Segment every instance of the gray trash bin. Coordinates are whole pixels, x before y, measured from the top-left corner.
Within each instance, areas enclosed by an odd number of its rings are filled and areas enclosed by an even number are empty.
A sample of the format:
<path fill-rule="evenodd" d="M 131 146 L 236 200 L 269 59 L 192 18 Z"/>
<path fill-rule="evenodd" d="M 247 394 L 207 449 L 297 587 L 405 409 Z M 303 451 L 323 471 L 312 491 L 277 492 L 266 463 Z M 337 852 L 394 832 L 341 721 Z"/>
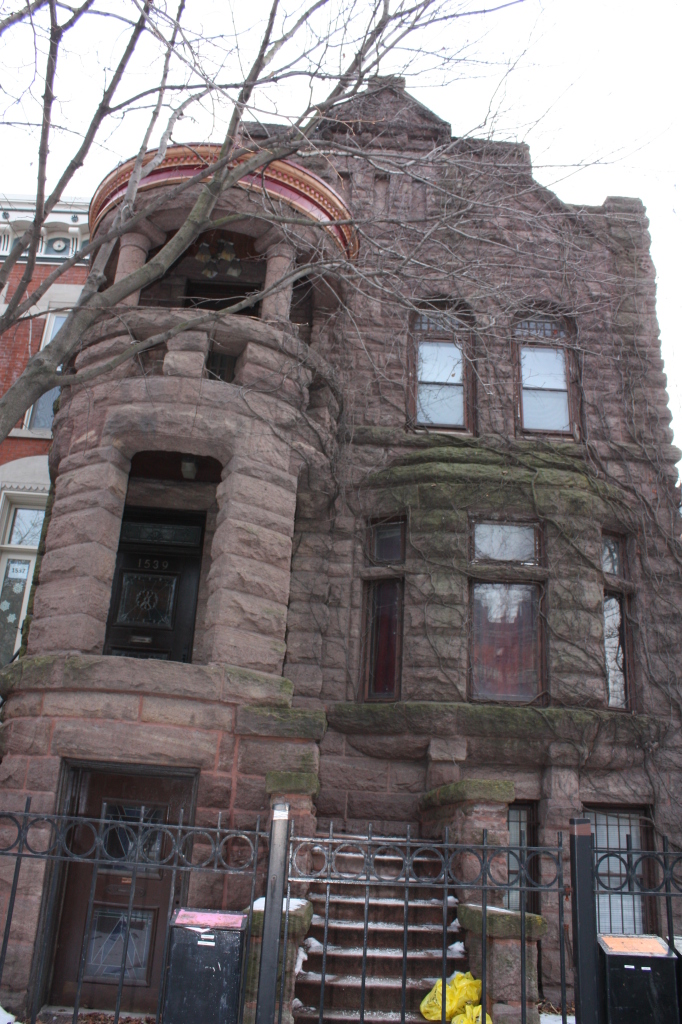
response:
<path fill-rule="evenodd" d="M 604 1012 L 603 1017 L 605 1024 L 656 1024 L 676 1021 L 678 1004 L 677 987 L 677 958 L 662 938 L 655 935 L 618 935 L 599 935 Z"/>
<path fill-rule="evenodd" d="M 168 965 L 162 1024 L 238 1024 L 241 981 L 244 957 L 246 916 L 227 912 L 182 908 L 175 911 L 171 920 Z"/>

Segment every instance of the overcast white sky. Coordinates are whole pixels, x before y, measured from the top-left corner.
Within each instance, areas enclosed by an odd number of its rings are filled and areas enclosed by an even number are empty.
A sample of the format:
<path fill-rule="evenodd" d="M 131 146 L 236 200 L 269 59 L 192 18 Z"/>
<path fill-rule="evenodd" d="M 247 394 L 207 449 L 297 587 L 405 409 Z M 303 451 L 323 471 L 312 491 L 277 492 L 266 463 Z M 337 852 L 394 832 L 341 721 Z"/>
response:
<path fill-rule="evenodd" d="M 408 80 L 408 90 L 452 125 L 454 134 L 525 140 L 530 146 L 536 178 L 569 203 L 601 204 L 608 195 L 637 196 L 645 202 L 651 222 L 652 251 L 658 274 L 658 311 L 676 439 L 682 449 L 682 352 L 677 340 L 682 317 L 682 251 L 679 243 L 678 170 L 681 161 L 679 44 L 682 37 L 682 4 L 677 0 L 658 0 L 648 4 L 627 0 L 526 0 L 465 27 L 462 21 L 452 29 L 454 37 L 466 30 L 478 39 L 473 51 L 484 61 L 474 72 L 469 65 L 459 80 L 436 87 L 419 78 Z M 99 148 L 68 190 L 71 196 L 90 196 L 101 179 L 121 158 L 130 155 L 139 137 L 131 118 Z M 0 193 L 29 193 L 33 188 L 35 150 L 23 133 L 5 129 Z M 85 113 L 94 104 L 96 89 L 87 79 L 116 32 L 115 22 L 102 23 L 100 40 L 90 36 L 84 52 L 73 54 L 69 64 L 72 102 Z M 215 32 L 216 18 L 226 18 L 226 5 L 218 0 L 188 0 L 188 16 L 206 20 L 207 28 Z M 175 138 L 197 141 L 202 133 L 211 134 L 209 122 L 180 124 Z M 235 14 L 253 24 L 268 0 L 235 3 Z M 62 121 L 68 128 L 61 141 L 55 140 L 54 155 L 68 143 L 69 114 L 64 107 Z M 492 96 L 494 121 L 485 120 Z M 145 79 L 146 67 L 135 70 L 140 83 Z M 515 63 L 514 71 L 504 76 L 506 64 Z M 288 9 L 293 13 L 299 0 L 289 0 Z"/>

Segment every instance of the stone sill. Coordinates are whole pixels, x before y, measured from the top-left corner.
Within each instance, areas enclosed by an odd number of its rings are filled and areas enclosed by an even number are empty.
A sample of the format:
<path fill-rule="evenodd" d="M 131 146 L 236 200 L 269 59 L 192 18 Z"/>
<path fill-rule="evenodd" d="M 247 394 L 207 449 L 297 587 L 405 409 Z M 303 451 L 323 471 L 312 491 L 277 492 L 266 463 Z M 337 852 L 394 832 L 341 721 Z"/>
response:
<path fill-rule="evenodd" d="M 25 428 L 16 428 L 11 430 L 8 436 L 12 438 L 43 439 L 51 440 L 53 435 L 50 428 L 31 429 Z"/>
<path fill-rule="evenodd" d="M 525 566 L 500 562 L 494 563 L 474 563 L 469 565 L 466 570 L 467 575 L 472 579 L 490 582 L 542 582 L 550 579 L 550 569 L 539 566 Z"/>

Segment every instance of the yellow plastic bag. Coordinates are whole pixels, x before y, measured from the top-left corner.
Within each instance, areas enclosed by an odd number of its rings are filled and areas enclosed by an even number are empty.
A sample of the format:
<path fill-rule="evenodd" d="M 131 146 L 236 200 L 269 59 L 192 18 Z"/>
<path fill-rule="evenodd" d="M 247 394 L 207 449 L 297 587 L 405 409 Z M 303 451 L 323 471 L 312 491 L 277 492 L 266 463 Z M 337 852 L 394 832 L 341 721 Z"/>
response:
<path fill-rule="evenodd" d="M 446 1010 L 445 1019 L 449 1021 L 462 1012 L 468 1004 L 476 1004 L 480 1002 L 482 984 L 480 980 L 474 979 L 471 973 L 456 972 L 452 979 L 446 984 Z M 439 979 L 433 988 L 421 1002 L 420 1011 L 428 1021 L 442 1021 L 442 981 Z"/>
<path fill-rule="evenodd" d="M 481 1000 L 482 982 L 474 978 L 471 972 L 462 973 L 457 971 L 447 988 L 452 988 L 455 994 L 455 1003 L 453 1015 L 463 1012 L 467 1004 L 479 1005 Z"/>
<path fill-rule="evenodd" d="M 420 1005 L 420 1013 L 429 1021 L 442 1021 L 442 981 L 440 978 L 429 993 L 425 996 Z M 446 984 L 446 1020 L 450 1021 L 456 1012 L 455 1007 L 455 993 L 450 984 Z"/>
<path fill-rule="evenodd" d="M 469 1003 L 465 1008 L 465 1012 L 456 1014 L 452 1021 L 452 1024 L 481 1024 L 482 1016 L 482 1005 L 475 1006 Z M 492 1018 L 486 1012 L 486 1024 L 492 1024 Z"/>

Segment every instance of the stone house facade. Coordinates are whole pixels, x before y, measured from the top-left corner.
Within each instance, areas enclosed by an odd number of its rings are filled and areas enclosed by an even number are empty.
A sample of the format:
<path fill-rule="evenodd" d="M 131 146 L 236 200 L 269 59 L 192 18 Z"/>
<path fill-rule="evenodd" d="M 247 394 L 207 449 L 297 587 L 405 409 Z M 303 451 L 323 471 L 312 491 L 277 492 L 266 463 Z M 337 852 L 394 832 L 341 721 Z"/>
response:
<path fill-rule="evenodd" d="M 588 813 L 603 836 L 655 844 L 663 832 L 680 842 L 679 658 L 680 562 L 677 474 L 655 311 L 655 282 L 644 210 L 638 199 L 607 199 L 601 207 L 568 206 L 534 182 L 526 146 L 451 138 L 450 127 L 406 94 L 401 80 L 381 80 L 324 126 L 310 151 L 276 164 L 222 196 L 215 213 L 233 221 L 199 239 L 166 276 L 103 317 L 84 342 L 76 367 L 101 365 L 131 344 L 184 323 L 182 332 L 61 397 L 50 455 L 53 498 L 22 656 L 4 671 L 2 806 L 18 810 L 30 793 L 34 809 L 100 815 L 102 799 L 155 802 L 200 824 L 222 819 L 249 828 L 276 795 L 290 798 L 299 828 L 398 834 L 434 831 L 433 790 L 455 782 L 458 807 L 491 807 L 499 839 L 551 845 L 572 816 Z M 121 243 L 110 279 L 141 266 L 181 223 L 193 200 L 191 192 L 170 201 Z M 25 927 L 11 947 L 4 985 L 16 1001 L 27 984 L 42 896 L 38 880 L 21 898 Z M 212 147 L 171 147 L 140 196 L 156 196 L 215 156 Z M 92 233 L 107 227 L 131 167 L 124 163 L 102 183 L 89 206 Z M 546 994 L 558 987 L 556 916 L 548 905 L 549 933 L 543 945 L 542 980 Z M 204 317 L 255 291 L 265 294 L 241 316 Z M 56 964 L 51 1001 L 69 1004 Z M 224 896 L 201 891 L 198 906 Z"/>

